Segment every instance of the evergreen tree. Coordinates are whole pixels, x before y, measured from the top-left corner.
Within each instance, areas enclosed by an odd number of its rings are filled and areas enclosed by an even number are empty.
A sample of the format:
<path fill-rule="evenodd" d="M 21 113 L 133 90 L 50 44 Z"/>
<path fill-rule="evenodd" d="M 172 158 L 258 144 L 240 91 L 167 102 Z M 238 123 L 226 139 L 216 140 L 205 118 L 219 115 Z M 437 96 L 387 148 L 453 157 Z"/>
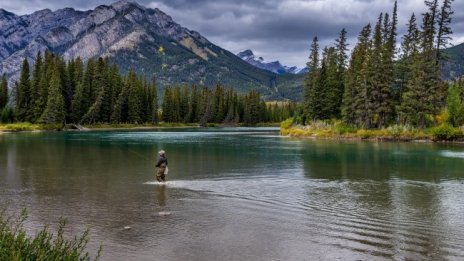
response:
<path fill-rule="evenodd" d="M 333 109 L 334 114 L 333 116 L 337 118 L 342 117 L 341 112 L 343 105 L 343 97 L 345 89 L 345 77 L 348 57 L 347 52 L 348 50 L 347 33 L 344 27 L 339 35 L 339 37 L 336 41 L 336 46 L 335 44 L 336 52 L 336 56 L 337 70 L 336 81 L 338 82 L 338 86 L 336 90 L 333 95 L 336 99 L 333 107 L 338 107 Z"/>
<path fill-rule="evenodd" d="M 152 110 L 152 114 L 151 123 L 153 124 L 157 124 L 159 120 L 158 112 L 159 108 L 158 103 L 158 96 L 157 91 L 156 78 L 153 77 L 151 88 L 151 96 Z"/>
<path fill-rule="evenodd" d="M 407 33 L 403 36 L 402 45 L 401 43 L 402 54 L 401 58 L 398 62 L 398 66 L 397 66 L 399 82 L 398 88 L 396 91 L 396 99 L 398 103 L 401 103 L 402 96 L 405 89 L 405 85 L 409 80 L 411 71 L 412 61 L 416 55 L 419 55 L 420 32 L 417 26 L 415 14 L 413 13 L 407 25 Z"/>
<path fill-rule="evenodd" d="M 436 45 L 437 55 L 437 63 L 442 59 L 441 54 L 441 50 L 447 47 L 451 39 L 452 30 L 450 25 L 452 20 L 452 16 L 454 13 L 451 8 L 451 3 L 455 0 L 444 0 L 442 5 L 441 10 L 438 16 L 438 28 Z"/>
<path fill-rule="evenodd" d="M 447 105 L 449 113 L 449 123 L 453 125 L 454 126 L 461 126 L 464 122 L 464 108 L 463 95 L 463 91 L 462 87 L 455 83 L 449 89 L 447 101 Z"/>
<path fill-rule="evenodd" d="M 79 123 L 85 113 L 84 108 L 84 102 L 83 98 L 84 94 L 84 87 L 83 85 L 80 81 L 77 85 L 73 98 L 71 106 L 71 121 L 75 123 Z"/>
<path fill-rule="evenodd" d="M 0 111 L 7 106 L 8 102 L 8 83 L 6 78 L 4 74 L 1 78 L 0 83 Z"/>
<path fill-rule="evenodd" d="M 93 74 L 92 86 L 91 91 L 92 103 L 90 107 L 82 119 L 82 122 L 87 123 L 108 122 L 110 114 L 108 91 L 108 80 L 107 78 L 108 74 L 107 70 L 106 63 L 102 58 L 99 58 Z"/>
<path fill-rule="evenodd" d="M 31 104 L 31 87 L 28 58 L 25 58 L 22 65 L 19 83 L 17 92 L 16 103 L 17 101 L 16 108 L 16 114 L 19 121 L 26 121 L 30 120 Z"/>
<path fill-rule="evenodd" d="M 306 73 L 304 81 L 304 105 L 305 117 L 309 119 L 313 118 L 315 113 L 314 108 L 318 102 L 315 97 L 316 93 L 315 89 L 317 85 L 319 72 L 319 47 L 318 38 L 314 37 L 311 47 L 310 60 L 307 64 L 308 69 L 310 70 Z"/>
<path fill-rule="evenodd" d="M 136 74 L 132 69 L 128 75 L 126 82 L 129 91 L 128 98 L 128 122 L 138 124 L 142 123 L 142 119 L 141 115 L 142 111 L 142 104 L 140 92 L 142 87 L 140 81 L 138 81 Z"/>
<path fill-rule="evenodd" d="M 369 86 L 367 80 L 368 58 L 370 54 L 371 44 L 370 35 L 371 37 L 371 25 L 369 24 L 363 28 L 358 37 L 358 42 L 353 51 L 351 56 L 350 65 L 346 75 L 345 89 L 343 97 L 342 115 L 345 122 L 351 124 L 355 124 L 359 126 L 365 126 L 369 114 L 367 100 L 368 100 Z"/>
<path fill-rule="evenodd" d="M 52 70 L 52 76 L 50 82 L 48 99 L 46 107 L 41 118 L 41 121 L 47 124 L 56 124 L 63 125 L 65 121 L 65 106 L 64 99 L 62 93 L 61 81 L 58 68 L 54 67 Z"/>
<path fill-rule="evenodd" d="M 41 52 L 39 51 L 36 56 L 35 63 L 33 67 L 32 78 L 31 89 L 30 94 L 31 92 L 31 96 L 30 107 L 31 107 L 29 116 L 31 121 L 34 122 L 38 120 L 40 116 L 40 114 L 36 112 L 36 107 L 37 101 L 40 97 L 39 98 L 40 83 L 42 74 L 42 70 L 43 64 Z"/>

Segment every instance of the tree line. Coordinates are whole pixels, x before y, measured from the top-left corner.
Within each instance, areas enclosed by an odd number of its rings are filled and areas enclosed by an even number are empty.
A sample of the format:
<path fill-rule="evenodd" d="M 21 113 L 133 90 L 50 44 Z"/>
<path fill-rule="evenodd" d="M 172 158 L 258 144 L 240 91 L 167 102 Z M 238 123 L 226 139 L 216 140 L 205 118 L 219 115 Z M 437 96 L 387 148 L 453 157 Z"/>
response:
<path fill-rule="evenodd" d="M 446 98 L 449 84 L 440 79 L 440 64 L 445 58 L 442 51 L 448 44 L 452 33 L 450 25 L 453 12 L 451 8 L 452 0 L 444 0 L 440 6 L 438 0 L 426 0 L 427 11 L 423 13 L 420 27 L 414 13 L 410 16 L 407 33 L 402 38 L 401 51 L 397 50 L 396 43 L 398 22 L 397 11 L 397 2 L 395 2 L 392 14 L 381 13 L 373 27 L 369 23 L 362 29 L 349 59 L 346 29 L 342 30 L 334 46 L 324 48 L 321 56 L 318 38 L 313 38 L 308 64 L 309 72 L 305 75 L 304 86 L 304 120 L 342 119 L 345 123 L 364 128 L 380 128 L 392 123 L 417 126 L 424 128 L 433 116 L 438 114 L 446 105 Z"/>
<path fill-rule="evenodd" d="M 293 115 L 296 107 L 294 103 L 288 103 L 268 105 L 262 100 L 259 93 L 253 90 L 246 94 L 239 94 L 233 90 L 219 85 L 213 88 L 201 87 L 196 85 L 179 87 L 165 87 L 161 105 L 159 105 L 158 92 L 155 79 L 148 80 L 131 70 L 124 76 L 115 64 L 110 64 L 107 58 L 90 59 L 85 63 L 79 58 L 73 59 L 66 62 L 63 58 L 45 50 L 44 56 L 38 51 L 32 71 L 27 58 L 23 60 L 19 81 L 15 82 L 12 93 L 8 96 L 8 85 L 6 77 L 2 77 L 0 84 L 0 98 L 1 122 L 8 122 L 14 121 L 60 125 L 69 124 L 123 123 L 140 124 L 150 123 L 155 124 L 160 121 L 178 123 L 199 123 L 203 125 L 210 123 L 233 124 L 243 123 L 251 125 L 261 122 L 279 122 Z M 14 109 L 7 105 L 9 98 L 14 102 Z"/>

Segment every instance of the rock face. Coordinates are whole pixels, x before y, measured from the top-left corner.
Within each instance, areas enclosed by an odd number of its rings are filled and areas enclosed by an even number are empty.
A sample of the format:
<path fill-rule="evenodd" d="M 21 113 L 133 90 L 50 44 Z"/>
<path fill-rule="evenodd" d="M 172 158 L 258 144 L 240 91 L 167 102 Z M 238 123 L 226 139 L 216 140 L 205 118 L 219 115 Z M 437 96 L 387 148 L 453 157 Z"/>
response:
<path fill-rule="evenodd" d="M 304 73 L 308 71 L 306 67 L 304 68 L 299 68 L 295 66 L 290 67 L 282 65 L 279 61 L 267 62 L 262 58 L 264 57 L 256 57 L 252 51 L 248 49 L 237 54 L 238 57 L 252 65 L 258 68 L 266 70 L 273 72 L 277 74 L 300 74 Z"/>
<path fill-rule="evenodd" d="M 170 84 L 197 83 L 211 86 L 220 83 L 241 91 L 256 89 L 269 99 L 278 99 L 287 98 L 296 99 L 300 97 L 285 97 L 280 93 L 299 93 L 298 90 L 284 90 L 289 82 L 292 89 L 301 88 L 300 77 L 280 79 L 274 73 L 256 68 L 228 51 L 213 44 L 199 33 L 188 29 L 178 24 L 168 15 L 158 9 L 145 8 L 137 3 L 123 0 L 109 5 L 102 5 L 88 11 L 79 11 L 69 8 L 53 11 L 46 9 L 22 16 L 0 9 L 0 74 L 6 74 L 12 82 L 17 78 L 23 58 L 27 57 L 32 65 L 37 52 L 47 49 L 68 59 L 80 57 L 84 60 L 104 56 L 118 65 L 123 72 L 133 69 L 150 78 L 155 75 L 160 86 Z"/>

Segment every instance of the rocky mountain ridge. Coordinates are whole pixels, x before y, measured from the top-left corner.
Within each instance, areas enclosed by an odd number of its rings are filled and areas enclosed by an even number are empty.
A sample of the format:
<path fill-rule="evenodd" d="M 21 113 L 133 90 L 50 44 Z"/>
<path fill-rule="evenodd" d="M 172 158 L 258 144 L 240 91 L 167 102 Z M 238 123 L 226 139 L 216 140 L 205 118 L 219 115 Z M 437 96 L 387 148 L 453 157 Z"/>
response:
<path fill-rule="evenodd" d="M 25 56 L 33 63 L 36 53 L 47 49 L 62 56 L 67 60 L 79 57 L 85 60 L 90 58 L 107 57 L 119 66 L 123 72 L 132 69 L 148 77 L 155 76 L 160 86 L 190 83 L 202 84 L 212 86 L 219 83 L 236 89 L 240 92 L 256 89 L 268 99 L 299 99 L 302 86 L 302 77 L 280 76 L 268 71 L 254 67 L 228 51 L 214 44 L 197 32 L 188 29 L 178 24 L 168 15 L 158 9 L 147 8 L 134 2 L 122 0 L 109 5 L 101 5 L 92 10 L 80 11 L 69 8 L 52 11 L 47 8 L 22 17 L 0 8 L 0 74 L 5 74 L 14 80 Z"/>
<path fill-rule="evenodd" d="M 307 72 L 307 67 L 301 68 L 299 68 L 295 66 L 291 66 L 291 67 L 283 65 L 278 61 L 268 62 L 265 61 L 263 57 L 256 57 L 254 53 L 249 49 L 247 49 L 237 54 L 238 58 L 239 57 L 243 60 L 256 67 L 259 68 L 273 72 L 277 74 L 287 74 L 285 73 L 294 74 L 301 74 Z"/>

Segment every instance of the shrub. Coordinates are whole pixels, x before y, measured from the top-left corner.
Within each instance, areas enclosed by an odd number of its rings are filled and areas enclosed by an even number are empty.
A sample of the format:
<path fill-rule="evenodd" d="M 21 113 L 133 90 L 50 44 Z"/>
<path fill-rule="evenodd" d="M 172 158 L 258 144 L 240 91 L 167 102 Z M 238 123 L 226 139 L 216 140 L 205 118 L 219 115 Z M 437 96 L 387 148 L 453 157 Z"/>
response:
<path fill-rule="evenodd" d="M 21 131 L 29 131 L 38 130 L 42 128 L 38 125 L 29 123 L 25 122 L 27 123 L 17 123 L 7 124 L 2 127 L 6 130 L 14 132 Z"/>
<path fill-rule="evenodd" d="M 289 129 L 293 124 L 293 118 L 290 118 L 286 120 L 282 122 L 281 121 L 280 128 L 283 129 Z"/>
<path fill-rule="evenodd" d="M 436 121 L 438 125 L 444 124 L 444 123 L 448 122 L 450 117 L 450 113 L 449 113 L 448 109 L 442 109 L 438 115 L 436 115 Z"/>
<path fill-rule="evenodd" d="M 14 120 L 14 110 L 11 108 L 7 106 L 0 111 L 0 123 L 12 123 Z"/>
<path fill-rule="evenodd" d="M 357 136 L 361 137 L 363 139 L 367 139 L 371 137 L 371 133 L 367 130 L 361 129 L 357 131 Z"/>
<path fill-rule="evenodd" d="M 342 134 L 350 133 L 354 133 L 358 130 L 354 127 L 346 124 L 347 123 L 341 122 L 335 122 L 334 124 L 333 131 L 336 133 L 341 135 Z"/>
<path fill-rule="evenodd" d="M 17 219 L 5 218 L 5 212 L 0 213 L 0 260 L 75 260 L 86 261 L 91 260 L 89 253 L 84 251 L 90 238 L 88 229 L 81 235 L 70 240 L 64 239 L 64 230 L 66 222 L 63 218 L 60 222 L 56 236 L 51 233 L 46 225 L 34 238 L 27 236 L 23 224 L 27 218 L 27 214 L 24 209 Z M 99 259 L 101 247 L 95 258 L 95 260 Z"/>
<path fill-rule="evenodd" d="M 440 124 L 442 125 L 432 128 L 431 131 L 432 135 L 435 140 L 445 140 L 449 141 L 458 139 L 463 137 L 463 133 L 459 128 L 455 128 L 448 124 Z"/>

